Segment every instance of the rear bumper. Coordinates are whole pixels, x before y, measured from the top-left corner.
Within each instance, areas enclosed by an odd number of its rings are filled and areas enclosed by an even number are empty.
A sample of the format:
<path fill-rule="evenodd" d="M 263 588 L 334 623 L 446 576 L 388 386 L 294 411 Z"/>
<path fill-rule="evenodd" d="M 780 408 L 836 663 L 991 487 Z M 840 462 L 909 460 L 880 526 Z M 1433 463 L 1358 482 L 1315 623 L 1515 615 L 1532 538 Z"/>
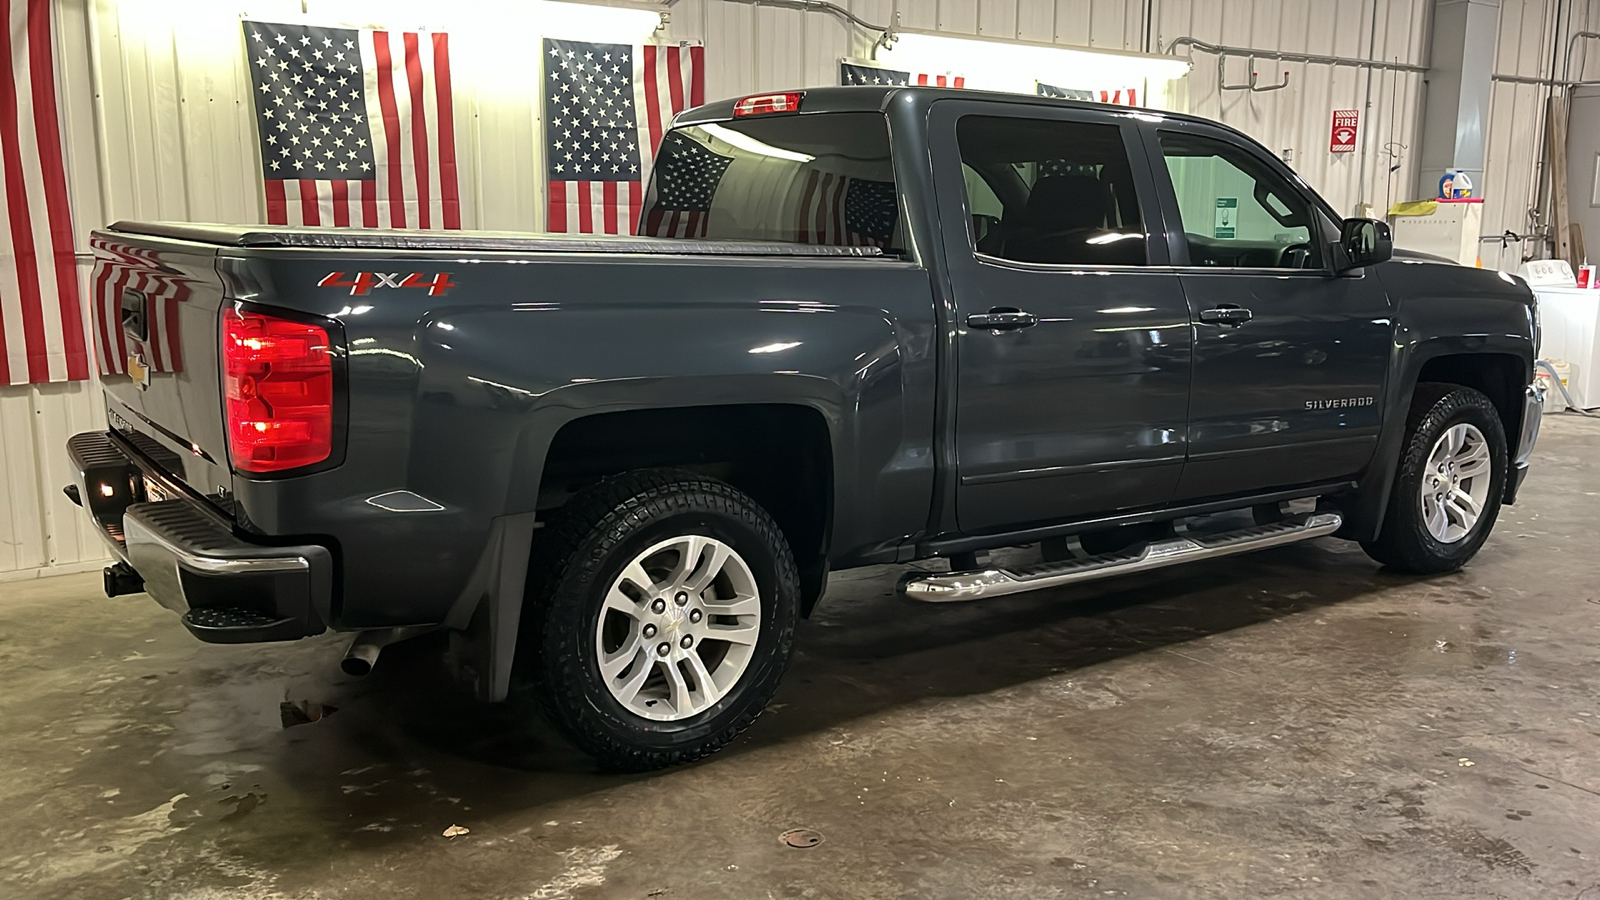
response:
<path fill-rule="evenodd" d="M 1506 504 L 1513 504 L 1527 475 L 1531 456 L 1541 427 L 1544 401 L 1543 395 L 1536 387 L 1529 385 L 1525 391 L 1522 424 L 1506 485 L 1503 500 Z"/>
<path fill-rule="evenodd" d="M 269 546 L 242 540 L 219 516 L 147 467 L 108 434 L 93 432 L 74 435 L 68 443 L 79 501 L 112 551 L 143 579 L 146 592 L 160 604 L 182 615 L 183 624 L 201 640 L 218 643 L 290 640 L 321 633 L 326 627 L 316 610 L 329 608 L 334 562 L 328 549 L 318 545 Z M 149 502 L 146 479 L 163 486 L 174 499 Z"/>

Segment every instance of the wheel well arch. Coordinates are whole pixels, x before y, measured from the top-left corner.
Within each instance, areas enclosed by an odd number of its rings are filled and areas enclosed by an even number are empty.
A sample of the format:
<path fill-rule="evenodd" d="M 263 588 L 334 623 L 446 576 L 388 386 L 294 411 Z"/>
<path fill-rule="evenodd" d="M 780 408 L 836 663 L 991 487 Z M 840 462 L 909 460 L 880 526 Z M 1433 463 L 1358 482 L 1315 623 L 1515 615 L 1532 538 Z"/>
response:
<path fill-rule="evenodd" d="M 1520 431 L 1524 405 L 1522 399 L 1526 383 L 1526 361 L 1512 354 L 1504 353 L 1463 352 L 1439 355 L 1425 361 L 1418 372 L 1416 383 L 1447 383 L 1475 389 L 1486 395 L 1497 410 L 1508 442 L 1513 446 Z"/>
<path fill-rule="evenodd" d="M 567 421 L 554 435 L 545 456 L 537 500 L 539 519 L 546 519 L 574 495 L 605 478 L 636 469 L 669 467 L 689 470 L 723 480 L 748 495 L 771 514 L 790 545 L 802 577 L 803 611 L 808 614 L 822 588 L 834 506 L 833 438 L 823 411 L 801 403 L 663 407 L 599 412 Z"/>

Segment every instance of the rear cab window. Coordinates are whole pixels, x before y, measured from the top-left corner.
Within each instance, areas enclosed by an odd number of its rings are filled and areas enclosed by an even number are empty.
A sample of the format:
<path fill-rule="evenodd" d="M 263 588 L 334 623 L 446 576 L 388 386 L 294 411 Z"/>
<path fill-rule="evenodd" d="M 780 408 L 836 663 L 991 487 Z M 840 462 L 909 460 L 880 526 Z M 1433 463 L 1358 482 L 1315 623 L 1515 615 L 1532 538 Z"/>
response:
<path fill-rule="evenodd" d="M 886 117 L 874 111 L 764 117 L 682 126 L 667 133 L 658 151 L 649 188 L 642 207 L 639 234 L 658 237 L 772 241 L 835 246 L 874 246 L 896 253 L 904 244 Z"/>

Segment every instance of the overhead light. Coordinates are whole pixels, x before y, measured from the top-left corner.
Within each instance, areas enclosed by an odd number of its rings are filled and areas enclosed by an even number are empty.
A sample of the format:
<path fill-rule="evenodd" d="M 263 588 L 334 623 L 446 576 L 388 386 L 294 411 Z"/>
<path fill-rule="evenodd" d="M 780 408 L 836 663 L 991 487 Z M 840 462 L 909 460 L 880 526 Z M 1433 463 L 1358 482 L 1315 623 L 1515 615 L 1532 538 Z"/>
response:
<path fill-rule="evenodd" d="M 471 58 L 458 65 L 472 67 L 474 90 L 480 98 L 520 103 L 527 100 L 530 57 L 542 52 L 541 38 L 632 46 L 652 42 L 662 21 L 662 10 L 631 6 L 594 5 L 550 0 L 455 0 L 443 4 L 436 0 L 385 0 L 380 4 L 384 21 L 395 25 L 412 22 L 440 30 L 472 35 Z M 636 73 L 643 61 L 634 62 Z"/>
<path fill-rule="evenodd" d="M 748 351 L 751 354 L 762 354 L 782 352 L 800 346 L 802 342 L 784 342 L 760 346 L 753 348 Z"/>
<path fill-rule="evenodd" d="M 1127 233 L 1111 232 L 1106 234 L 1093 237 L 1086 239 L 1085 243 L 1093 245 L 1103 245 L 1113 243 L 1121 240 L 1144 237 L 1143 233 Z"/>
<path fill-rule="evenodd" d="M 1124 87 L 1146 81 L 1165 82 L 1185 77 L 1191 68 L 1189 61 L 1171 56 L 1071 48 L 1035 42 L 988 40 L 896 30 L 893 46 L 877 50 L 875 62 L 899 70 L 938 72 L 957 66 L 966 80 L 966 87 L 1034 93 L 1036 81 L 1071 88 L 1095 89 Z"/>
<path fill-rule="evenodd" d="M 608 6 L 538 0 L 531 2 L 524 0 L 468 0 L 460 5 L 461 11 L 471 16 L 475 23 L 502 21 L 500 12 L 512 12 L 531 19 L 539 33 L 548 38 L 613 43 L 640 43 L 654 34 L 662 23 L 661 11 L 634 7 Z M 493 7 L 495 14 L 485 20 L 483 6 Z M 428 6 L 437 8 L 436 0 L 426 0 Z"/>
<path fill-rule="evenodd" d="M 696 126 L 706 133 L 731 146 L 753 154 L 805 163 L 814 162 L 814 156 L 774 147 L 739 131 L 712 123 Z"/>

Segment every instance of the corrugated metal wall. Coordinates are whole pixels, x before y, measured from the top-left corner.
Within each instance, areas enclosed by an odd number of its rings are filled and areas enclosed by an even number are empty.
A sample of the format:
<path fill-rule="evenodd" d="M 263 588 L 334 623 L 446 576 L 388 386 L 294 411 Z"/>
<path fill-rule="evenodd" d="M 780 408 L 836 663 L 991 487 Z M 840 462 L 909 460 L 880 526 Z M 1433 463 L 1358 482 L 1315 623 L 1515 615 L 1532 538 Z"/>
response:
<path fill-rule="evenodd" d="M 1528 211 L 1538 206 L 1548 183 L 1541 186 L 1540 162 L 1546 138 L 1544 129 L 1550 86 L 1500 80 L 1495 83 L 1491 103 L 1486 179 L 1484 235 L 1497 235 L 1509 230 L 1522 235 L 1539 227 Z M 1501 0 L 1501 22 L 1495 70 L 1497 75 L 1541 79 L 1564 77 L 1567 70 L 1566 54 L 1572 34 L 1585 31 L 1600 31 L 1600 0 Z M 1580 41 L 1574 51 L 1570 74 L 1571 79 L 1600 79 L 1600 41 Z M 1486 243 L 1483 256 L 1485 264 L 1514 269 L 1520 257 L 1519 244 L 1509 243 L 1503 252 L 1500 243 Z M 1532 251 L 1536 245 L 1530 242 L 1525 246 Z"/>
<path fill-rule="evenodd" d="M 59 0 L 56 5 L 65 130 L 81 251 L 88 228 L 120 218 L 261 221 L 259 178 L 238 22 L 242 9 L 261 19 L 309 17 L 325 21 L 444 28 L 452 33 L 457 96 L 471 124 L 460 135 L 468 177 L 466 227 L 524 230 L 541 226 L 543 178 L 538 146 L 539 74 L 526 49 L 531 22 L 525 4 L 467 0 L 252 0 L 247 6 L 214 0 Z M 1182 35 L 1220 44 L 1423 63 L 1431 0 L 838 0 L 863 20 L 928 31 L 1122 50 L 1160 50 Z M 1242 128 L 1276 151 L 1292 150 L 1294 166 L 1342 211 L 1366 201 L 1381 210 L 1411 191 L 1422 88 L 1421 75 L 1260 61 L 1263 84 L 1289 74 L 1289 88 L 1272 93 L 1218 90 L 1214 57 L 1199 54 L 1178 104 Z M 94 564 L 102 553 L 58 488 L 66 482 L 61 448 L 67 434 L 101 424 L 96 386 L 83 384 L 0 390 L 0 574 Z M 824 13 L 757 7 L 727 0 L 681 0 L 660 38 L 705 42 L 708 97 L 793 86 L 834 83 L 839 57 L 870 57 L 875 34 Z M 1488 231 L 1523 230 L 1537 148 L 1537 87 L 1499 85 L 1490 140 Z M 1504 0 L 1500 72 L 1546 75 L 1556 0 Z M 1334 108 L 1363 111 L 1359 153 L 1328 153 L 1329 119 Z M 1563 32 L 1600 26 L 1600 0 L 1577 0 Z M 1246 61 L 1234 60 L 1227 73 L 1232 82 L 1248 77 Z"/>

